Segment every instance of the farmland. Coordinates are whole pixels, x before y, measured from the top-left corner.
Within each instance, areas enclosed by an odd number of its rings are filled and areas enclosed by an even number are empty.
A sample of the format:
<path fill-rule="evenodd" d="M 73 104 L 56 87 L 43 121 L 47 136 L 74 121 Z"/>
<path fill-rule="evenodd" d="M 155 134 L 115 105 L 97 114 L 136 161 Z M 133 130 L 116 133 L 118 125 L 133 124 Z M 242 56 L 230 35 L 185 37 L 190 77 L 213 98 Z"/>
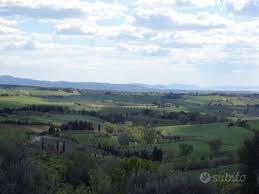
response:
<path fill-rule="evenodd" d="M 176 171 L 181 175 L 196 175 L 205 170 L 209 172 L 222 173 L 228 166 L 230 170 L 238 170 L 240 165 L 239 159 L 239 152 L 245 140 L 251 140 L 259 127 L 259 96 L 254 94 L 222 93 L 138 93 L 88 90 L 13 86 L 0 86 L 0 134 L 2 141 L 17 142 L 25 142 L 30 145 L 31 156 L 49 173 L 55 174 L 56 178 L 60 178 L 59 170 L 53 168 L 48 165 L 53 164 L 58 166 L 64 163 L 63 157 L 77 151 L 94 156 L 99 163 L 107 163 L 111 160 L 119 162 L 128 158 L 137 158 L 152 161 L 162 169 L 170 166 L 170 170 Z M 63 141 L 62 156 L 57 153 L 56 148 Z M 212 142 L 218 142 L 219 149 L 213 150 Z M 51 183 L 53 188 L 60 188 L 61 178 L 58 186 L 55 181 Z M 157 156 L 153 156 L 155 152 L 161 153 Z M 181 169 L 189 169 L 188 172 Z"/>

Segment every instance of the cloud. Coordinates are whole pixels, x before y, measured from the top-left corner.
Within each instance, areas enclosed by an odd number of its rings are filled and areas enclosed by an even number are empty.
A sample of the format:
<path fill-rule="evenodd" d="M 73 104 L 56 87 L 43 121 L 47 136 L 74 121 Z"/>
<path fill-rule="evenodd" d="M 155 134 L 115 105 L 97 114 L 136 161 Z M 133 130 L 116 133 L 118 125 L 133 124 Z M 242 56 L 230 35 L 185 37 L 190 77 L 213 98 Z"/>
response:
<path fill-rule="evenodd" d="M 99 18 L 111 18 L 119 16 L 125 11 L 125 7 L 120 4 L 116 3 L 91 2 L 76 0 L 69 0 L 71 1 L 61 0 L 57 1 L 49 0 L 0 0 L 0 16 L 20 16 L 26 18 L 30 18 L 53 19 L 76 18 L 87 15 L 93 16 Z"/>
<path fill-rule="evenodd" d="M 252 1 L 250 0 L 237 0 L 239 1 L 233 0 L 224 0 L 224 4 L 227 6 L 232 8 L 233 10 L 238 11 L 242 10 L 246 5 L 246 3 L 247 5 L 249 1 Z"/>
<path fill-rule="evenodd" d="M 34 8 L 18 6 L 10 6 L 6 7 L 2 6 L 0 8 L 0 15 L 3 16 L 21 16 L 27 18 L 40 18 L 45 19 L 43 18 L 59 19 L 75 17 L 78 17 L 82 15 L 82 13 L 80 10 L 74 9 L 68 9 L 58 10 L 51 7 L 47 7 Z"/>
<path fill-rule="evenodd" d="M 124 51 L 129 52 L 130 54 L 142 56 L 166 56 L 170 53 L 170 49 L 166 48 L 161 48 L 160 46 L 156 45 L 144 45 L 146 46 L 138 45 L 120 44 L 118 44 L 117 48 L 119 52 Z"/>
<path fill-rule="evenodd" d="M 237 78 L 238 72 L 250 72 L 259 70 L 259 56 L 257 52 L 259 22 L 257 18 L 259 12 L 258 5 L 252 4 L 252 0 L 168 0 L 149 0 L 123 1 L 123 4 L 115 1 L 91 0 L 0 0 L 0 60 L 1 70 L 7 74 L 11 73 L 20 75 L 24 77 L 34 77 L 44 79 L 68 79 L 81 81 L 136 82 L 152 83 L 191 82 L 198 84 L 206 83 L 211 84 L 219 82 L 221 78 L 228 82 L 232 80 L 242 83 Z M 247 80 L 259 81 L 259 79 L 246 76 Z M 62 68 L 59 76 L 55 73 Z M 247 70 L 248 66 L 252 71 Z"/>
<path fill-rule="evenodd" d="M 259 17 L 259 2 L 258 0 L 258 4 L 255 4 L 251 2 L 245 5 L 242 9 L 235 12 L 236 15 L 251 17 Z"/>
<path fill-rule="evenodd" d="M 159 15 L 143 16 L 137 16 L 134 24 L 137 26 L 142 26 L 156 30 L 206 30 L 220 28 L 225 28 L 225 24 L 207 23 L 207 24 L 202 22 L 202 20 L 200 20 L 200 22 L 191 23 L 193 22 L 185 22 L 183 23 L 172 18 L 168 16 L 157 14 Z"/>
<path fill-rule="evenodd" d="M 8 35 L 13 34 L 19 34 L 22 32 L 16 27 L 17 23 L 15 20 L 4 19 L 0 17 L 0 36 L 3 35 L 10 34 Z"/>

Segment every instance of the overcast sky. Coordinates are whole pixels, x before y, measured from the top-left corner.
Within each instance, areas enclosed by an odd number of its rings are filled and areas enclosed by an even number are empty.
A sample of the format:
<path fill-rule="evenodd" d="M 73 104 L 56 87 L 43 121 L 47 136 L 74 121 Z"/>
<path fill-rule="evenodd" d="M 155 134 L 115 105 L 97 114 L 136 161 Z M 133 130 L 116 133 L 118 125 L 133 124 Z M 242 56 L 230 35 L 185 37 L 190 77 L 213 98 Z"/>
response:
<path fill-rule="evenodd" d="M 0 75 L 10 75 L 35 79 L 52 80 L 87 81 L 122 83 L 173 84 L 173 83 L 194 84 L 201 86 L 230 85 L 259 85 L 259 0 L 122 0 L 118 1 L 106 0 L 0 0 Z"/>

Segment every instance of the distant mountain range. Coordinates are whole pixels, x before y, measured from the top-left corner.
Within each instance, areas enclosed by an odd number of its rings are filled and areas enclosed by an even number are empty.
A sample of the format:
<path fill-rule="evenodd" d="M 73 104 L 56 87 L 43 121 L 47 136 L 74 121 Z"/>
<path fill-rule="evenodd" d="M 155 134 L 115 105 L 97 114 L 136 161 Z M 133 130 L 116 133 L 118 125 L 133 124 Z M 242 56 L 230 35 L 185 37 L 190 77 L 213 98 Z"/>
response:
<path fill-rule="evenodd" d="M 43 81 L 30 79 L 20 78 L 15 77 L 6 75 L 2 75 L 1 77 L 0 75 L 0 85 L 5 85 L 26 86 L 48 87 L 55 88 L 73 88 L 80 89 L 101 90 L 123 91 L 134 92 L 162 92 L 174 90 L 178 90 L 178 92 L 182 90 L 197 89 L 199 89 L 197 87 L 188 85 L 180 85 L 178 84 L 174 86 L 175 85 L 158 85 L 136 84 L 114 84 L 108 83 L 86 82 L 78 82 L 56 81 Z"/>
<path fill-rule="evenodd" d="M 137 92 L 175 92 L 198 91 L 210 91 L 208 90 L 215 91 L 259 91 L 259 87 L 250 87 L 232 86 L 228 86 L 220 87 L 220 86 L 212 88 L 201 88 L 195 85 L 174 84 L 168 85 L 158 85 L 136 84 L 114 84 L 108 83 L 86 82 L 79 82 L 57 81 L 43 81 L 30 79 L 20 78 L 15 77 L 6 75 L 2 75 L 0 78 L 0 85 L 5 85 L 28 86 L 46 87 L 55 88 L 74 88 L 79 89 L 102 90 L 120 91 Z"/>

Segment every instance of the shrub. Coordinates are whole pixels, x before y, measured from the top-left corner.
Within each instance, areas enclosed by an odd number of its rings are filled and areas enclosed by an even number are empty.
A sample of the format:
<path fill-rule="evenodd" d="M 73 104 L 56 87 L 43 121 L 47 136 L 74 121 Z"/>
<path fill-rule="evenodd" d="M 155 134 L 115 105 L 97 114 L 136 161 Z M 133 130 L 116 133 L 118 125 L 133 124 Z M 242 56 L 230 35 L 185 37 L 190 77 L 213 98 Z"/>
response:
<path fill-rule="evenodd" d="M 218 139 L 212 139 L 214 140 L 210 140 L 208 143 L 211 151 L 214 155 L 218 155 L 219 154 L 223 144 L 222 140 Z"/>
<path fill-rule="evenodd" d="M 118 141 L 121 146 L 125 146 L 129 145 L 130 141 L 130 138 L 127 134 L 123 133 L 124 134 L 120 134 L 118 137 Z"/>
<path fill-rule="evenodd" d="M 41 169 L 33 163 L 32 159 L 29 156 L 26 146 L 20 143 L 5 143 L 1 142 L 0 147 L 0 156 L 1 160 L 0 165 L 0 190 L 2 194 L 13 194 L 17 193 L 22 194 L 43 194 L 47 193 L 47 182 L 43 173 Z"/>
<path fill-rule="evenodd" d="M 193 152 L 193 146 L 188 144 L 180 144 L 179 147 L 179 152 L 180 156 L 186 156 Z"/>
<path fill-rule="evenodd" d="M 95 169 L 96 165 L 94 160 L 89 156 L 81 152 L 75 152 L 71 154 L 66 158 L 65 169 L 64 176 L 65 174 L 65 182 L 70 184 L 74 186 L 82 185 L 83 184 L 87 186 L 90 186 L 90 171 L 91 169 Z"/>
<path fill-rule="evenodd" d="M 126 189 L 126 194 L 182 194 L 214 194 L 219 193 L 217 190 L 215 185 L 209 184 L 204 184 L 195 178 L 189 176 L 183 177 L 185 176 L 170 176 L 158 174 L 147 174 L 149 173 L 140 172 L 139 174 L 133 175 L 128 179 Z"/>

